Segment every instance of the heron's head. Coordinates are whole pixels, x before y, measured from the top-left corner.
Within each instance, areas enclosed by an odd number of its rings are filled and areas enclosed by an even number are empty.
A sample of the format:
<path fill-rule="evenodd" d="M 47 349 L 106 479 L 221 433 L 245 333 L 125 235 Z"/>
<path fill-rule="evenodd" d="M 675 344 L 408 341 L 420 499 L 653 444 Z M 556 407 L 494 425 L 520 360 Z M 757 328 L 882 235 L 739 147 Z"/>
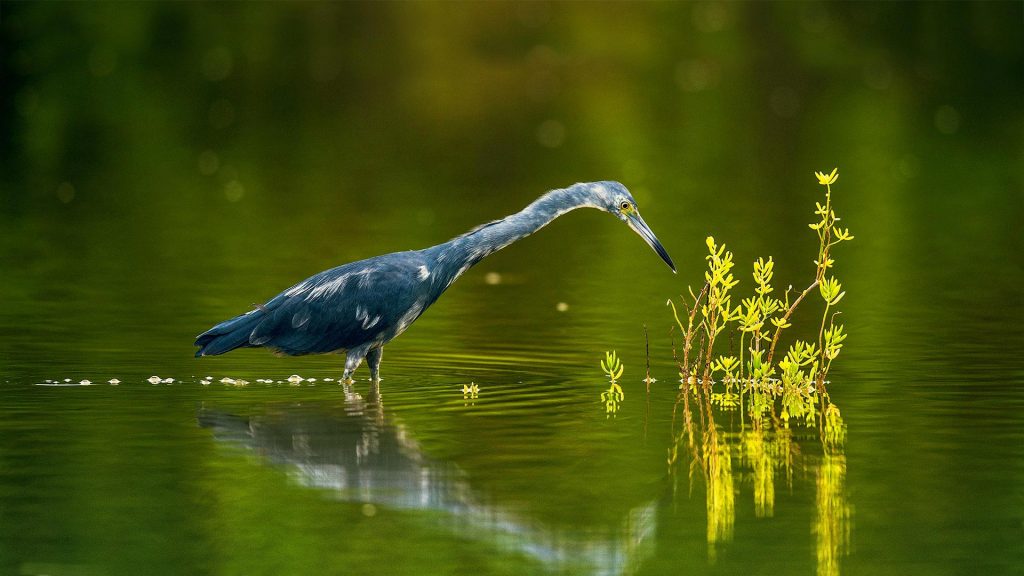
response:
<path fill-rule="evenodd" d="M 645 241 L 664 261 L 675 273 L 676 271 L 674 264 L 667 252 L 653 232 L 640 215 L 637 203 L 628 190 L 621 183 L 612 181 L 605 181 L 578 185 L 585 187 L 586 193 L 594 206 L 615 216 L 625 223 Z"/>

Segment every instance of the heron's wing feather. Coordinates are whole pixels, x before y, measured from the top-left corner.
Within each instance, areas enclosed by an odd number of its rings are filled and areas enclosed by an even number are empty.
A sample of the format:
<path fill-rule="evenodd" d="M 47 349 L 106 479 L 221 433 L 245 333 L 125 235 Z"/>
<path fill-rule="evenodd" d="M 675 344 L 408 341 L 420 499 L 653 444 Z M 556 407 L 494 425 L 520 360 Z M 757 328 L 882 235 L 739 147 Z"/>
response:
<path fill-rule="evenodd" d="M 329 270 L 314 276 L 275 297 L 265 305 L 266 317 L 250 334 L 250 343 L 255 346 L 271 347 L 288 354 L 322 353 L 351 348 L 392 337 L 388 334 L 395 323 L 414 303 L 419 290 L 411 278 L 415 278 L 415 268 L 404 262 L 400 265 L 377 258 Z"/>

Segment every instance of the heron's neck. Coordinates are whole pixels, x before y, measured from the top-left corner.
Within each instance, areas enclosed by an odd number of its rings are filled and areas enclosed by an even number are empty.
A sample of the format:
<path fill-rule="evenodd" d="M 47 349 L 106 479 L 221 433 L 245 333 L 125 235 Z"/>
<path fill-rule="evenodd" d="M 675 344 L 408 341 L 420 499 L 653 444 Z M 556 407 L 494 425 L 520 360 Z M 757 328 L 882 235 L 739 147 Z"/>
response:
<path fill-rule="evenodd" d="M 429 249 L 434 255 L 442 269 L 446 272 L 443 276 L 445 287 L 468 269 L 487 256 L 537 231 L 559 216 L 574 209 L 587 206 L 594 206 L 583 190 L 576 186 L 563 189 L 557 189 L 545 194 L 519 212 L 476 228 L 445 243 Z"/>

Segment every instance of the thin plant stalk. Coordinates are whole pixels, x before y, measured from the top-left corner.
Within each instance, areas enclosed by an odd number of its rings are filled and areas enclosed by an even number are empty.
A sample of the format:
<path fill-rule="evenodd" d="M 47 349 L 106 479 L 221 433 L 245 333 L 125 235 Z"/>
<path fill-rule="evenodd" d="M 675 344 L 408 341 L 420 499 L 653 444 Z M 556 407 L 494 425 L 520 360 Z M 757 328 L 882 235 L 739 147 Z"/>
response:
<path fill-rule="evenodd" d="M 783 326 L 793 313 L 798 305 L 804 298 L 806 295 L 819 285 L 819 280 L 816 279 L 803 291 L 787 310 L 782 319 Z M 767 364 L 771 364 L 778 341 L 782 330 L 781 326 L 777 327 L 771 342 L 767 359 Z"/>

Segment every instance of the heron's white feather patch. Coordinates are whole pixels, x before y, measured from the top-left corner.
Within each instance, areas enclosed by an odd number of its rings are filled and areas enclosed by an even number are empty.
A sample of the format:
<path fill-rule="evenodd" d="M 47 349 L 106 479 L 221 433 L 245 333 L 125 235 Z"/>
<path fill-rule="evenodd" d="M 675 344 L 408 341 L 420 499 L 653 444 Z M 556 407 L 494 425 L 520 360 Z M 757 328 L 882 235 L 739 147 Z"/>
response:
<path fill-rule="evenodd" d="M 260 346 L 268 342 L 271 338 L 271 336 L 267 334 L 257 335 L 257 332 L 261 326 L 257 326 L 250 334 L 248 339 L 251 345 L 256 346 Z"/>
<path fill-rule="evenodd" d="M 408 327 L 420 314 L 424 308 L 424 302 L 417 301 L 399 320 L 397 326 L 395 337 L 405 331 Z"/>
<path fill-rule="evenodd" d="M 285 296 L 294 296 L 300 294 L 308 289 L 308 283 L 304 281 L 292 287 L 285 292 Z"/>
<path fill-rule="evenodd" d="M 344 287 L 348 280 L 349 274 L 343 274 L 343 275 L 325 282 L 320 283 L 312 287 L 304 299 L 308 301 L 319 298 L 329 297 L 341 291 Z M 299 287 L 308 288 L 304 283 Z"/>
<path fill-rule="evenodd" d="M 360 277 L 358 284 L 358 288 L 363 289 L 367 288 L 370 284 L 372 279 L 372 274 L 377 270 L 372 268 L 363 271 L 359 273 Z"/>
<path fill-rule="evenodd" d="M 291 320 L 291 324 L 293 328 L 298 329 L 303 329 L 307 325 L 311 318 L 311 315 L 308 309 L 304 309 L 300 311 L 295 313 L 294 313 Z"/>
<path fill-rule="evenodd" d="M 418 269 L 418 278 L 421 280 L 425 280 L 430 277 L 430 273 L 429 269 L 425 266 L 420 266 Z"/>

